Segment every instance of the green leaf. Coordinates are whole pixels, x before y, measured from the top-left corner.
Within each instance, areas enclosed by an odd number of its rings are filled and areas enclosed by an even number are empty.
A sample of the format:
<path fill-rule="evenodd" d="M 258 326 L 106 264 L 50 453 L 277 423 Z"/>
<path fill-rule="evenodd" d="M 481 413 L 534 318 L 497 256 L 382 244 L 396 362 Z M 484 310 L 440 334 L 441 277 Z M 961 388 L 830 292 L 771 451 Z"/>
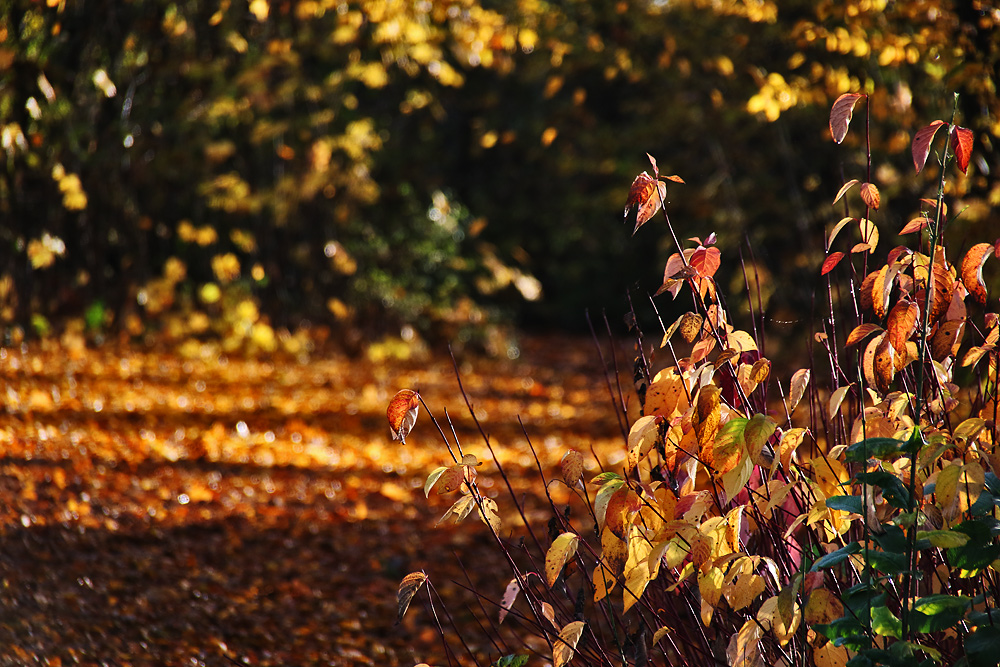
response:
<path fill-rule="evenodd" d="M 1000 544 L 994 543 L 994 538 L 1000 530 L 1000 525 L 996 520 L 989 517 L 983 517 L 962 522 L 952 529 L 965 534 L 971 538 L 965 545 L 947 550 L 948 559 L 953 568 L 968 570 L 978 570 L 988 566 L 995 560 L 1000 557 Z"/>
<path fill-rule="evenodd" d="M 909 493 L 898 477 L 882 470 L 870 472 L 858 473 L 855 477 L 858 483 L 874 485 L 881 489 L 884 497 L 889 504 L 900 509 L 909 509 Z"/>
<path fill-rule="evenodd" d="M 876 634 L 883 636 L 888 636 L 896 638 L 901 638 L 902 634 L 902 625 L 900 619 L 893 614 L 885 605 L 871 609 L 872 629 Z"/>
<path fill-rule="evenodd" d="M 968 543 L 970 537 L 965 533 L 949 530 L 936 530 L 932 531 L 917 531 L 917 540 L 928 540 L 931 545 L 935 547 L 944 549 L 960 547 Z"/>
<path fill-rule="evenodd" d="M 925 633 L 937 632 L 956 625 L 964 616 L 971 603 L 971 599 L 967 597 L 940 594 L 922 597 L 914 602 L 911 617 L 911 626 L 916 632 Z"/>
<path fill-rule="evenodd" d="M 859 514 L 863 514 L 863 508 L 862 506 L 863 496 L 835 496 L 826 499 L 826 506 L 829 508 Z"/>
<path fill-rule="evenodd" d="M 892 553 L 876 550 L 868 549 L 865 554 L 866 560 L 873 569 L 884 574 L 895 575 L 900 574 L 907 569 L 907 559 L 905 554 Z"/>
<path fill-rule="evenodd" d="M 830 568 L 844 561 L 851 555 L 856 554 L 861 552 L 861 545 L 857 542 L 852 542 L 844 547 L 826 555 L 816 560 L 809 571 L 816 571 L 820 569 Z"/>
<path fill-rule="evenodd" d="M 613 472 L 602 472 L 591 479 L 591 483 L 601 486 L 612 480 L 623 481 L 623 479 L 620 474 Z"/>
<path fill-rule="evenodd" d="M 524 654 L 511 654 L 501 658 L 494 663 L 495 667 L 522 667 L 527 664 L 529 656 Z"/>
<path fill-rule="evenodd" d="M 851 445 L 845 450 L 845 460 L 849 462 L 864 462 L 870 458 L 889 459 L 900 453 L 904 441 L 892 438 L 878 437 L 866 439 Z"/>
<path fill-rule="evenodd" d="M 997 657 L 1000 653 L 1000 627 L 985 625 L 965 637 L 965 648 L 968 654 L 970 667 L 980 667 L 995 666 L 997 662 Z"/>
<path fill-rule="evenodd" d="M 880 535 L 873 535 L 872 538 L 881 549 L 886 552 L 900 554 L 905 553 L 908 547 L 908 542 L 904 531 L 898 526 L 890 524 L 883 524 L 884 533 Z"/>

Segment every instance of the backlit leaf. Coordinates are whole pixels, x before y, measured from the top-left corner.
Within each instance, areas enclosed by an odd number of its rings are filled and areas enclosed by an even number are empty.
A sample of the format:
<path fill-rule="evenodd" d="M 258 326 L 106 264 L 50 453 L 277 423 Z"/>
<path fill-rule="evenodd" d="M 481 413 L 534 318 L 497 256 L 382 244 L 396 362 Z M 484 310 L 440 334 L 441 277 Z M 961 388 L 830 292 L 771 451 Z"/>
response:
<path fill-rule="evenodd" d="M 915 135 L 912 142 L 912 154 L 915 168 L 918 174 L 923 168 L 930 151 L 931 143 L 935 134 L 943 126 L 947 124 L 944 121 L 936 120 L 918 131 Z"/>
<path fill-rule="evenodd" d="M 573 533 L 566 532 L 561 534 L 553 541 L 546 554 L 545 563 L 546 582 L 551 589 L 566 563 L 576 552 L 580 537 Z"/>
<path fill-rule="evenodd" d="M 650 415 L 639 418 L 633 425 L 628 436 L 628 450 L 627 467 L 629 471 L 633 470 L 655 445 L 659 437 L 659 425 L 657 416 Z"/>
<path fill-rule="evenodd" d="M 854 93 L 845 93 L 839 97 L 832 106 L 830 116 L 829 125 L 832 137 L 837 144 L 841 144 L 846 136 L 856 102 L 866 95 Z"/>
<path fill-rule="evenodd" d="M 404 577 L 398 589 L 397 596 L 397 614 L 396 625 L 400 623 L 414 596 L 426 580 L 427 576 L 422 572 L 413 572 Z"/>
<path fill-rule="evenodd" d="M 721 392 L 720 388 L 714 385 L 706 385 L 700 390 L 697 401 L 696 410 L 697 421 L 694 426 L 701 447 L 708 447 L 714 439 L 720 428 L 720 398 Z"/>
<path fill-rule="evenodd" d="M 876 324 L 870 323 L 864 323 L 857 326 L 849 335 L 845 344 L 848 348 L 856 345 L 873 333 L 880 333 L 884 330 Z"/>
<path fill-rule="evenodd" d="M 906 348 L 906 343 L 916 331 L 918 326 L 919 309 L 916 303 L 904 298 L 899 300 L 889 313 L 886 325 L 886 329 L 890 343 L 897 352 L 904 353 Z"/>
<path fill-rule="evenodd" d="M 736 417 L 731 419 L 722 426 L 711 445 L 703 449 L 703 458 L 706 464 L 712 467 L 716 473 L 722 475 L 737 467 L 746 452 L 744 441 L 745 429 L 748 423 L 748 419 Z"/>
<path fill-rule="evenodd" d="M 927 227 L 932 221 L 926 217 L 920 216 L 908 222 L 897 234 L 902 235 L 920 231 Z"/>
<path fill-rule="evenodd" d="M 437 482 L 437 492 L 439 495 L 452 492 L 459 489 L 468 476 L 473 476 L 475 471 L 462 464 L 457 464 L 448 468 L 440 477 Z"/>
<path fill-rule="evenodd" d="M 686 342 L 690 343 L 694 341 L 702 331 L 704 319 L 701 315 L 692 312 L 688 312 L 681 316 L 679 329 L 682 337 Z"/>
<path fill-rule="evenodd" d="M 440 525 L 451 518 L 455 524 L 462 522 L 471 512 L 476 506 L 474 497 L 470 494 L 465 494 L 460 497 L 434 525 Z"/>
<path fill-rule="evenodd" d="M 864 218 L 858 219 L 859 225 L 859 231 L 864 242 L 868 246 L 867 251 L 873 254 L 879 242 L 879 232 L 877 227 L 871 219 Z"/>
<path fill-rule="evenodd" d="M 852 179 L 845 183 L 838 192 L 833 201 L 831 205 L 836 205 L 838 202 L 851 188 L 860 182 L 856 179 Z"/>
<path fill-rule="evenodd" d="M 960 276 L 963 283 L 968 291 L 982 304 L 987 304 L 987 291 L 982 275 L 982 268 L 986 261 L 994 253 L 994 245 L 986 243 L 980 243 L 971 247 L 962 260 Z"/>
<path fill-rule="evenodd" d="M 387 416 L 393 440 L 400 440 L 405 446 L 405 438 L 412 428 L 416 421 L 419 408 L 419 394 L 406 388 L 396 393 L 387 408 Z"/>
<path fill-rule="evenodd" d="M 562 476 L 567 485 L 572 488 L 577 486 L 581 482 L 583 474 L 583 456 L 576 450 L 571 449 L 566 451 L 561 460 L 560 464 Z"/>
<path fill-rule="evenodd" d="M 878 210 L 880 205 L 880 194 L 878 189 L 874 184 L 867 182 L 861 184 L 860 194 L 862 199 L 868 207 Z"/>
<path fill-rule="evenodd" d="M 963 546 L 968 543 L 970 539 L 969 535 L 961 532 L 950 530 L 936 530 L 932 531 L 918 531 L 917 538 L 919 540 L 927 539 L 934 547 L 944 549 L 955 548 Z"/>
<path fill-rule="evenodd" d="M 756 462 L 762 451 L 765 445 L 774 433 L 777 427 L 775 420 L 768 416 L 763 414 L 755 414 L 746 425 L 744 432 L 744 438 L 748 453 L 751 459 Z"/>
<path fill-rule="evenodd" d="M 974 136 L 971 130 L 960 126 L 956 126 L 952 135 L 952 149 L 954 153 L 959 167 L 963 173 L 967 173 L 967 169 L 971 158 Z"/>
<path fill-rule="evenodd" d="M 697 272 L 699 276 L 708 278 L 713 277 L 721 264 L 721 253 L 719 249 L 715 247 L 704 248 L 699 246 L 691 256 L 689 262 L 691 267 Z"/>
<path fill-rule="evenodd" d="M 856 220 L 854 217 L 845 217 L 838 222 L 830 232 L 827 242 L 827 248 L 831 247 L 835 239 L 839 233 L 847 224 Z"/>
<path fill-rule="evenodd" d="M 501 608 L 499 612 L 499 623 L 502 624 L 513 605 L 520 590 L 520 586 L 517 579 L 512 579 L 508 584 L 501 599 Z"/>
<path fill-rule="evenodd" d="M 501 521 L 498 512 L 498 507 L 496 501 L 488 497 L 483 497 L 481 500 L 482 506 L 477 508 L 479 517 L 483 522 L 491 527 L 494 533 L 499 533 L 501 526 Z"/>
<path fill-rule="evenodd" d="M 823 263 L 821 271 L 821 275 L 825 275 L 834 269 L 840 261 L 845 257 L 845 253 L 837 251 L 830 254 Z"/>
<path fill-rule="evenodd" d="M 425 497 L 428 497 L 431 490 L 444 472 L 445 472 L 449 469 L 443 466 L 437 468 L 429 474 L 425 482 L 424 487 Z"/>
<path fill-rule="evenodd" d="M 563 627 L 553 648 L 553 667 L 564 667 L 572 658 L 580 638 L 586 625 L 584 621 L 573 621 Z"/>
<path fill-rule="evenodd" d="M 901 354 L 891 345 L 889 335 L 884 335 L 875 349 L 873 360 L 873 370 L 876 388 L 883 395 L 888 392 L 897 372 L 897 356 Z"/>
<path fill-rule="evenodd" d="M 793 374 L 790 383 L 790 390 L 788 402 L 788 412 L 791 414 L 795 409 L 802 398 L 809 383 L 811 372 L 809 369 L 800 369 Z"/>
<path fill-rule="evenodd" d="M 828 419 L 833 420 L 840 410 L 841 405 L 848 392 L 853 385 L 849 384 L 838 388 L 832 394 L 828 404 Z"/>
<path fill-rule="evenodd" d="M 844 609 L 843 605 L 837 597 L 830 591 L 824 588 L 818 588 L 810 593 L 804 612 L 804 619 L 807 624 L 812 625 L 829 623 L 843 615 Z"/>
<path fill-rule="evenodd" d="M 950 356 L 957 355 L 964 332 L 965 326 L 965 318 L 957 320 L 950 320 L 941 324 L 931 339 L 931 350 L 932 358 L 936 361 L 942 361 Z"/>

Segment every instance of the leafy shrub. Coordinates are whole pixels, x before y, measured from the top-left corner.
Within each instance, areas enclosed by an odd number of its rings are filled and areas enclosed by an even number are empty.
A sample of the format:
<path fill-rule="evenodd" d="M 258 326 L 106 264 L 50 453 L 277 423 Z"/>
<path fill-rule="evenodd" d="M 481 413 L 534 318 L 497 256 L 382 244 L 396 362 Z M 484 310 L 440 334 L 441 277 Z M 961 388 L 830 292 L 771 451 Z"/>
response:
<path fill-rule="evenodd" d="M 479 515 L 510 566 L 513 579 L 479 595 L 490 631 L 524 647 L 514 654 L 490 656 L 495 665 L 527 664 L 535 652 L 559 667 L 576 658 L 580 664 L 775 665 L 993 665 L 1000 654 L 996 617 L 1000 486 L 997 432 L 1000 317 L 990 306 L 982 269 L 998 245 L 975 243 L 957 263 L 947 257 L 949 175 L 967 171 L 973 149 L 972 134 L 952 117 L 916 131 L 910 149 L 918 173 L 934 151 L 940 171 L 936 193 L 921 201 L 922 214 L 899 231 L 913 242 L 880 252 L 889 231 L 877 224 L 881 201 L 868 152 L 866 174 L 845 184 L 832 202 L 845 212 L 826 237 L 824 317 L 813 339 L 810 367 L 779 373 L 764 354 L 764 317 L 751 301 L 749 326 L 737 329 L 714 274 L 732 252 L 696 237 L 668 259 L 661 291 L 692 302 L 692 310 L 666 327 L 657 346 L 636 326 L 635 379 L 637 414 L 621 414 L 631 421 L 624 467 L 583 480 L 583 454 L 568 449 L 561 460 L 561 477 L 576 499 L 564 509 L 550 502 L 551 519 L 546 536 L 529 526 L 521 544 L 501 532 L 501 508 L 479 490 L 477 458 L 434 419 L 453 461 L 429 474 L 424 492 L 459 493 L 444 519 Z M 651 156 L 652 176 L 644 172 L 633 181 L 625 211 L 636 210 L 636 232 L 659 212 L 676 241 L 664 204 L 664 180 Z M 420 395 L 405 389 L 389 404 L 388 417 L 395 437 L 404 439 L 418 417 Z M 847 94 L 835 101 L 829 118 L 832 136 L 839 145 L 864 94 Z M 432 576 L 422 571 L 409 574 L 398 589 L 400 619 L 412 598 Z M 496 473 L 506 481 L 509 473 L 496 460 Z M 513 509 L 522 510 L 512 491 Z"/>

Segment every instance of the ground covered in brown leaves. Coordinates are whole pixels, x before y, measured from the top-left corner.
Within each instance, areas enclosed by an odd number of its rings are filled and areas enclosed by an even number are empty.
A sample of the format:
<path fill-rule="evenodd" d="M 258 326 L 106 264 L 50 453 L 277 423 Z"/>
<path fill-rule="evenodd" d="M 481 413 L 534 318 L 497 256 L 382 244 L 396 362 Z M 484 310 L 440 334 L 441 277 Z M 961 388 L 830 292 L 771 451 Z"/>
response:
<path fill-rule="evenodd" d="M 423 411 L 405 447 L 390 441 L 384 409 L 397 388 L 417 388 L 440 422 L 449 412 L 464 447 L 481 459 L 480 484 L 498 500 L 505 533 L 516 540 L 523 529 L 513 503 L 464 406 L 450 359 L 444 355 L 419 363 L 374 362 L 315 354 L 308 360 L 185 359 L 170 352 L 133 349 L 64 350 L 58 346 L 0 350 L 0 664 L 84 665 L 408 665 L 446 661 L 423 594 L 417 597 L 402 624 L 394 627 L 397 586 L 407 572 L 425 570 L 449 606 L 474 651 L 497 658 L 471 618 L 463 564 L 476 587 L 498 598 L 510 576 L 484 525 L 472 517 L 459 526 L 433 527 L 456 497 L 422 494 L 428 472 L 451 461 L 438 433 Z M 518 495 L 524 493 L 529 520 L 543 526 L 550 514 L 538 497 L 543 490 L 518 415 L 548 477 L 555 475 L 564 450 L 574 446 L 595 470 L 592 446 L 606 465 L 621 459 L 625 450 L 595 348 L 590 340 L 526 340 L 518 361 L 459 358 L 462 380 Z M 551 485 L 556 501 L 567 498 L 564 487 Z"/>

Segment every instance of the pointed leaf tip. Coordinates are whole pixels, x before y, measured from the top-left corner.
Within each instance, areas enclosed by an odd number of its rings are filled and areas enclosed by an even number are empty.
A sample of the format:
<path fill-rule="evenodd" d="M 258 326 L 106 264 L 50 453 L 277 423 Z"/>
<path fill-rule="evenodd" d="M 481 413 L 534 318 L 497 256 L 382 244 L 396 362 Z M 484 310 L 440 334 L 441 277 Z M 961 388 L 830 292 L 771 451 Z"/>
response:
<path fill-rule="evenodd" d="M 419 409 L 419 395 L 414 390 L 405 389 L 398 391 L 389 404 L 387 410 L 387 416 L 393 440 L 400 440 L 405 446 L 405 438 L 415 424 Z"/>
<path fill-rule="evenodd" d="M 849 124 L 852 117 L 854 106 L 858 100 L 865 96 L 864 94 L 848 93 L 840 96 L 834 103 L 831 109 L 830 120 L 830 128 L 831 134 L 835 142 L 839 144 L 843 141 L 846 136 Z"/>
<path fill-rule="evenodd" d="M 922 170 L 925 165 L 930 149 L 932 141 L 936 133 L 942 126 L 946 125 L 945 121 L 936 120 L 918 131 L 914 136 L 912 143 L 912 154 L 916 171 L 918 173 Z"/>
<path fill-rule="evenodd" d="M 842 252 L 834 252 L 827 257 L 822 266 L 821 275 L 825 275 L 832 271 L 843 258 L 846 255 Z"/>
<path fill-rule="evenodd" d="M 400 623 L 408 608 L 412 599 L 426 580 L 427 576 L 421 571 L 408 574 L 404 577 L 399 587 L 397 594 L 397 613 L 396 626 Z"/>
<path fill-rule="evenodd" d="M 960 126 L 956 126 L 952 138 L 952 148 L 958 163 L 959 167 L 963 173 L 967 173 L 967 169 L 970 161 L 974 137 L 973 132 L 969 129 Z"/>

